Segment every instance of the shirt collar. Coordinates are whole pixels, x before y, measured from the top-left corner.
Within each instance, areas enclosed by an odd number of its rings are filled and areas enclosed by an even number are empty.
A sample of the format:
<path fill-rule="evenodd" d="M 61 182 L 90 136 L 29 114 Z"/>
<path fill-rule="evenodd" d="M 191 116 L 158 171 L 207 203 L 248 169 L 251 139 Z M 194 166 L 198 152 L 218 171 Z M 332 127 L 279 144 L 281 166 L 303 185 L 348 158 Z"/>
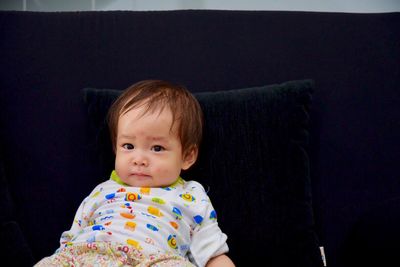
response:
<path fill-rule="evenodd" d="M 128 184 L 124 183 L 118 175 L 115 170 L 113 170 L 110 176 L 110 179 L 121 185 L 125 186 L 129 186 Z M 184 179 L 179 176 L 176 181 L 172 184 L 165 187 L 175 187 L 179 185 L 184 185 Z"/>

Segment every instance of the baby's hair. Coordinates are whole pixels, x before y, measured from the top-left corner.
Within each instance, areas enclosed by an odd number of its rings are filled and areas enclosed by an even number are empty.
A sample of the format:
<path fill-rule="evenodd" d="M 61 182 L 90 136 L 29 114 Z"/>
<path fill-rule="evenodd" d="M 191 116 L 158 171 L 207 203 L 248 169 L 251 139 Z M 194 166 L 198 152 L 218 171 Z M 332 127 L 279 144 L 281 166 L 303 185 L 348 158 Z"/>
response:
<path fill-rule="evenodd" d="M 200 105 L 194 96 L 183 86 L 160 80 L 145 80 L 134 84 L 127 88 L 117 99 L 111 106 L 107 116 L 111 140 L 115 152 L 116 146 L 118 123 L 120 116 L 135 108 L 145 105 L 146 107 L 144 114 L 157 111 L 162 112 L 165 108 L 169 108 L 172 113 L 172 120 L 171 130 L 175 123 L 178 123 L 178 136 L 181 142 L 183 157 L 193 149 L 199 149 L 200 143 L 202 138 L 203 114 Z"/>

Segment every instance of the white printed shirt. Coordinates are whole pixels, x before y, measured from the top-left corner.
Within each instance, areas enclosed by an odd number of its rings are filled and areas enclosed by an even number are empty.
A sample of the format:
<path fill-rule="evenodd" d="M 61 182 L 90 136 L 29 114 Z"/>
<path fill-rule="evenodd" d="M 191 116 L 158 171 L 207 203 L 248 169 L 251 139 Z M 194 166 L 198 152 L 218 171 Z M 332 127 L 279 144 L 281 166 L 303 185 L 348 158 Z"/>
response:
<path fill-rule="evenodd" d="M 92 192 L 81 204 L 77 212 L 71 229 L 63 233 L 60 242 L 62 247 L 85 242 L 89 243 L 105 241 L 131 245 L 147 256 L 162 253 L 174 253 L 187 258 L 189 253 L 198 266 L 204 266 L 210 258 L 228 252 L 226 241 L 227 237 L 218 226 L 216 213 L 202 185 L 194 181 L 185 181 L 180 177 L 172 186 L 160 188 L 147 188 L 131 187 L 123 184 L 114 170 L 109 180 L 98 185 Z"/>

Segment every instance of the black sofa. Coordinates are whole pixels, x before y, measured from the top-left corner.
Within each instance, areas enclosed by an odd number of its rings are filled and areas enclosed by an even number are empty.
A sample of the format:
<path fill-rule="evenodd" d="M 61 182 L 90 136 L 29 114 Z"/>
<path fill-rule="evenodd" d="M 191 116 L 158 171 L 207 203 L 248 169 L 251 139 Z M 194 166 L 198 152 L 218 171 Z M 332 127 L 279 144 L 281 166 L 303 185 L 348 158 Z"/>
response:
<path fill-rule="evenodd" d="M 364 266 L 368 263 L 383 264 L 385 260 L 397 260 L 394 253 L 399 248 L 400 178 L 398 169 L 400 156 L 400 13 L 364 14 L 305 12 L 184 10 L 155 12 L 0 12 L 0 114 L 1 236 L 1 259 L 11 266 L 30 266 L 56 249 L 61 232 L 69 227 L 76 209 L 81 201 L 97 183 L 108 178 L 113 163 L 103 122 L 106 109 L 119 92 L 135 82 L 144 79 L 163 79 L 183 84 L 196 94 L 206 113 L 206 132 L 199 162 L 187 176 L 195 178 L 207 186 L 219 216 L 220 225 L 228 235 L 229 255 L 238 266 L 249 266 L 262 259 L 266 266 L 323 266 L 319 246 L 324 248 L 327 266 Z"/>

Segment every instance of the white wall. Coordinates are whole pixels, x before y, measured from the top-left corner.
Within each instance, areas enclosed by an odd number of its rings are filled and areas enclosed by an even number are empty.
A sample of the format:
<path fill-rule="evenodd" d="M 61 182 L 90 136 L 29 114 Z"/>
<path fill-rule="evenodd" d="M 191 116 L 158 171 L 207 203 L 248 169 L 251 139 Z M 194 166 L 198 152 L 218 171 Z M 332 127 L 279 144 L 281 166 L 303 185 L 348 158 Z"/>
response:
<path fill-rule="evenodd" d="M 277 10 L 300 11 L 350 12 L 363 13 L 390 12 L 400 12 L 400 0 L 71 0 L 67 1 L 63 0 L 0 0 L 0 10 L 48 11 L 77 11 L 100 10 L 168 10 L 191 9 L 215 9 L 238 10 Z"/>

